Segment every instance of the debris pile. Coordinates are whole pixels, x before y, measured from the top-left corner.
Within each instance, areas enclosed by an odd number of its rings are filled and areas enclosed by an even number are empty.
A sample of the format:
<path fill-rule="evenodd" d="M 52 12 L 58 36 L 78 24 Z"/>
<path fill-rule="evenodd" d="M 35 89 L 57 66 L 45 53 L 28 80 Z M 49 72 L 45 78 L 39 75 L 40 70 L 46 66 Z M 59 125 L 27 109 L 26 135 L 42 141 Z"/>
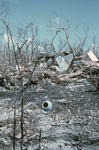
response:
<path fill-rule="evenodd" d="M 98 60 L 94 54 L 93 55 L 92 51 L 89 51 L 87 55 L 91 60 L 84 60 L 82 56 L 73 58 L 73 56 L 72 54 L 62 53 L 57 53 L 53 55 L 47 56 L 49 55 L 44 55 L 44 58 L 45 60 L 38 63 L 36 68 L 34 72 L 33 71 L 34 65 L 33 63 L 26 66 L 18 66 L 20 67 L 20 71 L 19 73 L 18 67 L 14 68 L 10 66 L 5 66 L 0 68 L 0 86 L 1 86 L 9 90 L 12 89 L 16 84 L 17 89 L 21 90 L 20 89 L 21 79 L 23 80 L 23 84 L 25 88 L 28 85 L 36 85 L 40 82 L 44 80 L 49 79 L 49 81 L 54 83 L 57 84 L 62 84 L 64 85 L 77 80 L 78 79 L 86 78 L 88 82 L 93 85 L 96 89 L 97 90 L 99 90 L 99 64 Z"/>
<path fill-rule="evenodd" d="M 99 89 L 99 66 L 88 66 L 83 70 L 83 74 L 84 76 L 87 80 L 87 81 L 91 83 L 91 85 L 93 85 L 96 89 L 97 92 Z"/>
<path fill-rule="evenodd" d="M 83 72 L 83 77 L 87 79 L 88 83 L 89 81 L 90 83 L 94 88 L 95 86 L 95 90 L 98 91 L 99 89 L 99 61 L 95 55 L 94 55 L 92 51 L 89 51 L 87 54 L 88 58 L 87 56 L 87 60 L 89 57 L 89 60 L 83 61 L 83 69 L 82 74 Z"/>

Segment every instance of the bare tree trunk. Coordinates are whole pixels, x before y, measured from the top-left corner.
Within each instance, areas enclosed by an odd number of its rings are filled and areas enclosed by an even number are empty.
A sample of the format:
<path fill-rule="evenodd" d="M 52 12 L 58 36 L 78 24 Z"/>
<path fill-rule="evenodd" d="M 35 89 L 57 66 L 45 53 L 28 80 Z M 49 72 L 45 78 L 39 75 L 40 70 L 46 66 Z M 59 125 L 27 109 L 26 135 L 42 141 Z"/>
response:
<path fill-rule="evenodd" d="M 36 68 L 40 58 L 38 56 L 38 60 L 36 57 L 35 62 L 33 65 L 33 68 L 31 73 L 30 76 L 28 83 L 26 87 L 24 87 L 23 82 L 22 71 L 20 65 L 20 60 L 23 59 L 21 54 L 23 46 L 25 45 L 28 40 L 28 39 L 24 41 L 22 45 L 19 47 L 18 43 L 17 45 L 18 49 L 18 53 L 20 57 L 20 58 L 17 57 L 17 53 L 14 41 L 12 35 L 11 31 L 9 27 L 5 21 L 1 19 L 0 20 L 4 25 L 5 25 L 7 29 L 7 33 L 9 34 L 8 44 L 9 44 L 9 40 L 11 40 L 12 47 L 13 49 L 13 53 L 15 62 L 15 66 L 16 64 L 18 68 L 18 77 L 20 80 L 20 85 L 21 89 L 19 93 L 21 93 L 21 120 L 20 118 L 21 126 L 21 144 L 20 146 L 21 150 L 23 149 L 23 142 L 24 132 L 23 128 L 24 118 L 24 107 L 23 109 L 24 103 L 23 105 L 24 97 L 24 91 L 27 89 L 31 82 L 31 79 Z M 14 119 L 13 134 L 13 150 L 15 150 L 15 146 L 16 142 L 15 144 L 16 140 L 15 142 L 16 127 L 16 102 L 15 100 L 14 109 Z M 32 47 L 33 48 L 32 51 L 33 53 L 37 48 L 38 50 L 38 48 L 41 43 L 39 44 L 34 48 Z M 29 45 L 31 43 L 30 41 Z M 32 41 L 33 43 L 33 38 Z M 34 36 L 33 37 L 34 39 Z M 14 90 L 15 92 L 15 89 Z"/>
<path fill-rule="evenodd" d="M 10 41 L 8 31 L 8 27 L 7 30 L 7 41 L 8 39 L 7 43 L 8 47 L 7 45 L 8 51 L 8 56 L 9 64 L 11 64 L 11 61 L 10 54 L 11 56 L 10 51 L 10 45 L 9 47 Z"/>
<path fill-rule="evenodd" d="M 40 128 L 39 139 L 39 150 L 41 149 L 41 132 L 42 130 Z"/>
<path fill-rule="evenodd" d="M 21 101 L 21 150 L 23 149 L 23 92 L 22 90 Z"/>
<path fill-rule="evenodd" d="M 15 139 L 16 127 L 16 102 L 15 100 L 14 107 L 14 121 L 13 134 L 13 150 L 15 150 Z"/>

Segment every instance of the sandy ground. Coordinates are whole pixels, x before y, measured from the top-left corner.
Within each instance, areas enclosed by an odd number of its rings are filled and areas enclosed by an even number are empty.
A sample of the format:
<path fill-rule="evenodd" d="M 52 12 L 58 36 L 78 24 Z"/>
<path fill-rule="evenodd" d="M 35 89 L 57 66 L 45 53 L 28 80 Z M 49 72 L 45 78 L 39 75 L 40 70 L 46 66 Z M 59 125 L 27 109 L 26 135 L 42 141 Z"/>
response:
<path fill-rule="evenodd" d="M 99 150 L 99 92 L 87 91 L 93 87 L 89 84 L 86 84 L 84 80 L 78 80 L 72 83 L 62 85 L 53 83 L 48 79 L 42 81 L 38 84 L 34 86 L 29 87 L 24 94 L 24 132 L 25 130 L 24 137 L 24 149 L 33 150 L 37 150 L 39 146 L 38 142 L 39 132 L 41 129 L 41 142 L 40 146 L 42 150 Z M 0 134 L 1 138 L 0 143 L 0 150 L 11 150 L 12 146 L 12 140 L 11 136 L 13 135 L 13 106 L 15 99 L 15 95 L 13 91 L 5 90 L 0 92 Z M 17 107 L 17 122 L 16 143 L 16 149 L 20 150 L 19 146 L 20 144 L 20 125 L 19 121 L 20 115 L 20 94 L 16 95 Z M 41 105 L 45 98 L 45 96 L 49 96 L 48 97 L 52 103 L 53 107 L 50 112 L 46 113 L 42 110 Z M 12 112 L 12 117 L 10 116 Z"/>

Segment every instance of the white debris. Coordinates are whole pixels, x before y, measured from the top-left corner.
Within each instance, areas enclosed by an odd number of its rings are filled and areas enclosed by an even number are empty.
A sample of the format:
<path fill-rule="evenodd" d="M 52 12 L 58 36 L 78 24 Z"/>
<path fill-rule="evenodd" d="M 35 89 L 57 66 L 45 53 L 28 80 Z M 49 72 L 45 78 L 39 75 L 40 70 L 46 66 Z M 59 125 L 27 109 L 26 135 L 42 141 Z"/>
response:
<path fill-rule="evenodd" d="M 99 61 L 92 51 L 91 50 L 87 53 L 89 57 L 92 61 Z"/>

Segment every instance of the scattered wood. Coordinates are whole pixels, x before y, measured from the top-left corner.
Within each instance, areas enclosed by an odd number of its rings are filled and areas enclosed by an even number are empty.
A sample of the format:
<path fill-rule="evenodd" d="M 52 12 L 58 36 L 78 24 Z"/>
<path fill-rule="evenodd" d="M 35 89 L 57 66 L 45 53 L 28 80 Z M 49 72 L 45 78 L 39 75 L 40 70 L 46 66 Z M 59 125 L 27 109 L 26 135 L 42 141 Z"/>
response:
<path fill-rule="evenodd" d="M 15 69 L 11 67 L 6 66 L 8 65 L 3 65 L 3 69 L 0 69 L 0 86 L 1 86 L 7 89 L 11 89 L 11 87 L 15 86 L 16 83 L 18 87 L 19 85 L 20 87 L 20 80 L 23 79 L 23 85 L 26 86 L 29 82 L 29 86 L 34 85 L 40 84 L 39 83 L 39 81 L 42 82 L 42 79 L 47 80 L 47 79 L 56 84 L 60 84 L 62 83 L 63 85 L 69 83 L 69 82 L 73 82 L 77 80 L 77 79 L 86 78 L 86 80 L 92 84 L 97 89 L 95 90 L 99 90 L 99 62 L 97 61 L 87 61 L 89 60 L 83 61 L 83 56 L 72 58 L 67 71 L 61 72 L 59 70 L 51 69 L 53 70 L 49 69 L 54 66 L 56 62 L 55 59 L 55 55 L 51 55 L 53 56 L 49 57 L 51 60 L 52 58 L 53 63 L 50 64 L 50 67 L 46 66 L 43 66 L 39 65 L 33 74 L 31 79 L 30 81 L 30 76 L 32 72 L 32 67 L 34 66 L 20 66 L 20 74 L 18 70 L 19 69 Z M 76 62 L 74 66 L 73 67 L 73 63 L 77 61 L 79 61 L 79 67 Z M 69 56 L 71 57 L 70 55 L 66 53 L 67 54 L 63 53 L 66 55 L 66 60 Z M 61 54 L 57 54 L 56 56 L 56 58 L 61 56 L 59 55 Z M 47 59 L 48 57 L 46 55 Z M 58 68 L 58 63 L 57 66 Z"/>
<path fill-rule="evenodd" d="M 88 80 L 87 81 L 91 83 L 91 85 L 92 85 L 97 89 L 95 90 L 99 90 L 99 66 L 95 65 L 91 65 L 93 66 L 87 66 L 83 69 L 83 73 L 84 77 Z"/>

